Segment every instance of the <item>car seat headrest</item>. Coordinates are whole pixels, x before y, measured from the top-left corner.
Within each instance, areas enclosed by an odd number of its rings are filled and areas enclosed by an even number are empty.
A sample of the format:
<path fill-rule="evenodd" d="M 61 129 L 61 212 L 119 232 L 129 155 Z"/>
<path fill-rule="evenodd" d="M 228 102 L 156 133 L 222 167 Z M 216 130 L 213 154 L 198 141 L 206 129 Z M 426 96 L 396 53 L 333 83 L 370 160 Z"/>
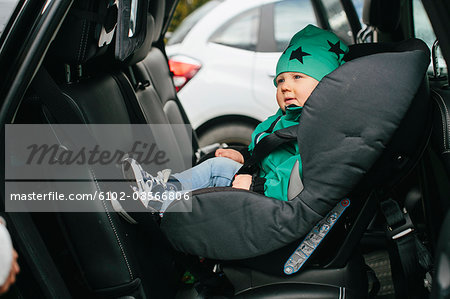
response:
<path fill-rule="evenodd" d="M 76 6 L 71 9 L 50 49 L 52 57 L 67 64 L 81 65 L 91 61 L 101 56 L 109 60 L 115 59 L 126 64 L 131 65 L 145 58 L 152 45 L 154 33 L 154 19 L 149 13 L 149 0 L 118 0 L 114 2 L 102 0 L 103 1 L 80 1 L 75 3 Z M 114 49 L 114 59 L 110 53 L 107 58 L 108 48 Z"/>
<path fill-rule="evenodd" d="M 52 58 L 63 63 L 78 65 L 83 64 L 95 57 L 104 54 L 112 42 L 116 28 L 117 20 L 117 5 L 108 3 L 108 1 L 79 1 L 75 2 L 68 14 L 49 50 Z"/>
<path fill-rule="evenodd" d="M 126 46 L 127 42 L 124 42 L 124 40 L 131 40 L 128 36 L 123 37 L 121 42 L 116 42 L 116 49 L 115 54 L 117 59 L 121 61 L 121 63 L 126 65 L 131 66 L 145 59 L 151 49 L 153 41 L 153 35 L 155 26 L 153 16 L 147 12 L 145 21 L 146 27 L 140 30 L 145 31 L 140 34 L 143 40 L 135 40 L 138 42 L 129 44 L 129 46 Z M 128 50 L 125 54 L 125 47 L 128 47 Z"/>
<path fill-rule="evenodd" d="M 365 24 L 376 28 L 384 32 L 391 32 L 395 31 L 398 27 L 400 18 L 400 1 L 384 0 L 365 0 L 364 2 L 362 19 Z"/>
<path fill-rule="evenodd" d="M 417 121 L 423 126 L 422 119 L 407 117 L 416 102 L 422 103 L 428 101 L 427 93 L 420 93 L 429 62 L 429 55 L 416 47 L 399 53 L 391 52 L 374 54 L 349 61 L 322 79 L 304 106 L 297 132 L 299 149 L 303 167 L 303 191 L 290 201 L 279 201 L 249 192 L 226 188 L 200 191 L 192 194 L 192 213 L 170 213 L 170 207 L 161 222 L 162 229 L 173 246 L 181 252 L 222 260 L 243 259 L 261 255 L 288 245 L 306 235 L 315 224 L 342 199 L 350 195 L 371 171 L 385 151 L 390 151 L 389 146 L 398 132 L 408 137 L 410 132 L 398 129 Z M 172 206 L 177 209 L 186 202 L 181 201 Z M 413 109 L 413 116 L 417 116 L 417 109 Z M 384 175 L 377 172 L 377 177 Z"/>
<path fill-rule="evenodd" d="M 151 30 L 154 28 L 152 18 L 148 19 L 149 0 L 119 0 L 119 8 L 117 29 L 115 47 L 115 58 L 120 61 L 123 62 L 129 59 L 137 62 L 145 58 L 146 54 L 151 49 L 151 36 L 153 36 L 153 32 L 146 30 Z M 135 57 L 130 57 L 135 53 Z"/>

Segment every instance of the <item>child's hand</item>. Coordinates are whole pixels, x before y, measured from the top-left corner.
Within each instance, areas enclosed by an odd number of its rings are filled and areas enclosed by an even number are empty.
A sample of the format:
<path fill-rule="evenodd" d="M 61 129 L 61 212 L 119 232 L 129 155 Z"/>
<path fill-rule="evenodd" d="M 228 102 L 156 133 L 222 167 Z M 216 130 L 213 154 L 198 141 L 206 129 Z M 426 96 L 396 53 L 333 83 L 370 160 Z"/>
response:
<path fill-rule="evenodd" d="M 225 157 L 233 160 L 239 163 L 243 164 L 244 162 L 244 158 L 242 154 L 236 150 L 232 149 L 217 149 L 215 153 L 215 156 L 218 157 Z"/>
<path fill-rule="evenodd" d="M 250 188 L 252 181 L 252 176 L 247 174 L 243 174 L 241 175 L 236 175 L 234 180 L 232 184 L 232 187 L 241 189 L 250 190 Z"/>

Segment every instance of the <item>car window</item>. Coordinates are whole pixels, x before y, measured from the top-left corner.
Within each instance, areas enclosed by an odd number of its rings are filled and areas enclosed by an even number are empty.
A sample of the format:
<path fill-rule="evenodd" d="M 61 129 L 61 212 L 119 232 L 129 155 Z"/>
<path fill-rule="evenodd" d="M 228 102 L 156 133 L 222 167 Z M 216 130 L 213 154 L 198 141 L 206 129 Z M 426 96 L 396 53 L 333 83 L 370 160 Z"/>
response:
<path fill-rule="evenodd" d="M 210 40 L 212 42 L 229 46 L 242 49 L 254 51 L 256 48 L 259 22 L 260 14 L 260 9 L 256 8 L 249 11 L 245 12 L 234 18 L 219 29 L 215 32 Z"/>
<path fill-rule="evenodd" d="M 317 23 L 312 5 L 310 0 L 285 0 L 287 1 L 276 2 L 274 8 L 274 34 L 278 52 L 282 52 L 288 45 L 288 43 L 294 34 L 309 24 L 315 24 Z"/>
<path fill-rule="evenodd" d="M 422 40 L 427 44 L 431 50 L 436 39 L 436 36 L 433 30 L 431 23 L 421 1 L 419 0 L 413 0 L 413 9 L 414 27 L 415 37 L 416 37 Z M 439 48 L 437 52 L 439 71 L 442 73 L 448 73 L 448 71 L 442 54 Z M 429 71 L 433 71 L 432 65 L 429 66 Z"/>
<path fill-rule="evenodd" d="M 177 44 L 183 42 L 184 39 L 189 32 L 201 18 L 202 18 L 219 4 L 222 2 L 213 0 L 206 3 L 197 9 L 188 16 L 183 21 L 180 25 L 173 33 L 170 39 L 168 40 L 167 45 Z"/>
<path fill-rule="evenodd" d="M 362 20 L 363 8 L 364 4 L 364 0 L 352 0 L 353 4 L 358 15 L 359 20 L 363 23 Z"/>
<path fill-rule="evenodd" d="M 342 40 L 348 44 L 353 44 L 353 34 L 347 16 L 340 0 L 325 0 L 327 1 L 322 1 L 326 14 L 331 30 Z"/>
<path fill-rule="evenodd" d="M 18 2 L 18 0 L 0 0 L 0 36 L 3 31 L 12 13 Z"/>

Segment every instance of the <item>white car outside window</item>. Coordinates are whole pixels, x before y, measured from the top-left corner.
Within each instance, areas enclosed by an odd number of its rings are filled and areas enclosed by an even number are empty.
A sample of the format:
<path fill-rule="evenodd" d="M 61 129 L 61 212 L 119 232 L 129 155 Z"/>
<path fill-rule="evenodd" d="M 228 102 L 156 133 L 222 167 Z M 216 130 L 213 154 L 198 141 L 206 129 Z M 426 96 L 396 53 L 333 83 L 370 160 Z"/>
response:
<path fill-rule="evenodd" d="M 178 92 L 178 96 L 183 105 L 190 120 L 199 137 L 200 145 L 215 143 L 249 144 L 251 132 L 257 124 L 276 112 L 278 108 L 275 97 L 276 91 L 273 82 L 277 60 L 293 35 L 308 24 L 320 25 L 316 18 L 315 10 L 311 0 L 228 0 L 222 1 L 212 0 L 189 16 L 173 34 L 167 45 L 166 50 Z M 349 24 L 342 24 L 339 7 L 333 5 L 334 26 L 341 30 L 340 35 L 352 39 L 348 36 Z"/>

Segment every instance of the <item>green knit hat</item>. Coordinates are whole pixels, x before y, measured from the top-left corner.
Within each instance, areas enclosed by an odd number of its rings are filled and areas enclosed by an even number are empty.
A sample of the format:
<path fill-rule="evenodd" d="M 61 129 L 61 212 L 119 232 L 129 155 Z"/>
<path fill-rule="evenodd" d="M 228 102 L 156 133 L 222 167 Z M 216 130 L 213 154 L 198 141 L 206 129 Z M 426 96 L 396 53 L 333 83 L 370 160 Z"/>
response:
<path fill-rule="evenodd" d="M 312 77 L 319 81 L 338 67 L 344 63 L 343 58 L 348 51 L 348 47 L 334 33 L 324 30 L 312 25 L 308 25 L 303 29 L 295 34 L 292 38 L 288 46 L 279 59 L 276 68 L 276 75 L 273 82 L 277 86 L 276 79 L 280 73 L 288 72 L 299 72 Z"/>

